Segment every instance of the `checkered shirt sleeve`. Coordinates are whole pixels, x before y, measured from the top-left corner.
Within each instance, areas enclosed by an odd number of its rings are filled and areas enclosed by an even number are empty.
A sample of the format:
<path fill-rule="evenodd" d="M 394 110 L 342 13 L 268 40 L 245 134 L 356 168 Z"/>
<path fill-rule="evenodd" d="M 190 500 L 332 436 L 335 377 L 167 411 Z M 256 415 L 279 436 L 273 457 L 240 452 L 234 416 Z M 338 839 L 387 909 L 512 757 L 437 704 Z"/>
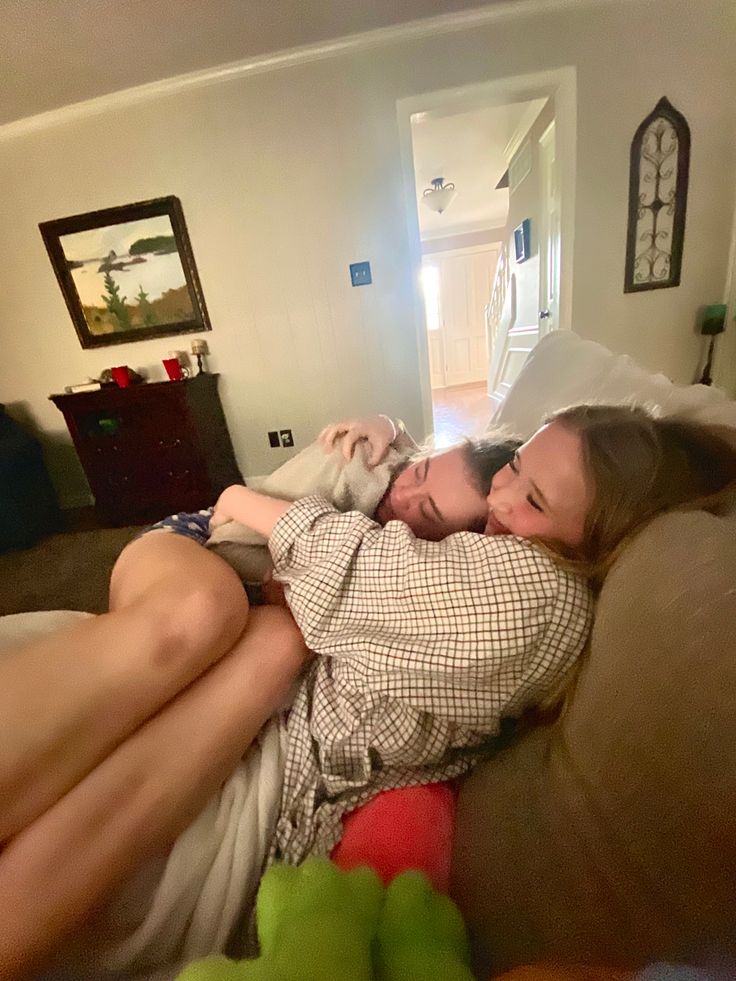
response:
<path fill-rule="evenodd" d="M 294 504 L 278 522 L 269 541 L 277 576 L 284 584 L 289 605 L 309 647 L 319 655 L 298 694 L 288 721 L 289 738 L 284 791 L 274 853 L 289 861 L 299 861 L 310 850 L 327 852 L 339 835 L 340 815 L 386 787 L 449 778 L 463 771 L 473 757 L 466 752 L 498 732 L 501 718 L 518 714 L 556 689 L 584 647 L 590 622 L 591 599 L 585 582 L 558 567 L 549 557 L 519 538 L 459 533 L 437 543 L 418 540 L 403 522 L 390 522 L 384 529 L 358 512 L 340 514 L 320 498 L 308 498 Z"/>

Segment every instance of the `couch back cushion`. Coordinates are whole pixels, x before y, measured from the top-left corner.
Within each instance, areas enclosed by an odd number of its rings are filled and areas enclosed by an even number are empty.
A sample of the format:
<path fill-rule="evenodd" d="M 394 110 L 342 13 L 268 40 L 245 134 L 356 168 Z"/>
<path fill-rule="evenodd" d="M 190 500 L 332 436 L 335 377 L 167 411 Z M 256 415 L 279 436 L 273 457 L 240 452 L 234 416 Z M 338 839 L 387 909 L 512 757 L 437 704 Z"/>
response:
<path fill-rule="evenodd" d="M 570 331 L 555 331 L 544 337 L 531 352 L 513 386 L 493 417 L 492 425 L 503 426 L 518 436 L 528 437 L 538 428 L 549 413 L 568 405 L 593 401 L 614 404 L 633 402 L 646 405 L 665 415 L 680 413 L 701 421 L 736 426 L 736 403 L 728 399 L 722 390 L 701 385 L 676 385 L 663 375 L 649 373 L 626 355 L 617 355 L 598 343 L 583 339 Z"/>
<path fill-rule="evenodd" d="M 736 515 L 720 517 L 698 512 L 665 515 L 653 522 L 619 558 L 601 592 L 590 651 L 565 715 L 555 726 L 530 733 L 477 769 L 460 794 L 453 866 L 453 891 L 475 935 L 485 968 L 554 958 L 620 964 L 707 958 L 715 951 L 736 958 Z"/>

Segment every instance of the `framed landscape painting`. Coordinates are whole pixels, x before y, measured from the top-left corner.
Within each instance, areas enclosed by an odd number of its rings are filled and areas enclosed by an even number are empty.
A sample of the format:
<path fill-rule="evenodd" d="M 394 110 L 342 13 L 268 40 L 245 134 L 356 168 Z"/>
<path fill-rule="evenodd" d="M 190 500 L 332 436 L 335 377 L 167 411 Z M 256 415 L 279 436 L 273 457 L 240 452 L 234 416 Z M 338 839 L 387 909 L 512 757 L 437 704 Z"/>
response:
<path fill-rule="evenodd" d="M 39 227 L 80 342 L 84 349 L 184 333 L 207 331 L 211 329 L 180 202 L 175 196 L 156 199 L 40 223 Z"/>

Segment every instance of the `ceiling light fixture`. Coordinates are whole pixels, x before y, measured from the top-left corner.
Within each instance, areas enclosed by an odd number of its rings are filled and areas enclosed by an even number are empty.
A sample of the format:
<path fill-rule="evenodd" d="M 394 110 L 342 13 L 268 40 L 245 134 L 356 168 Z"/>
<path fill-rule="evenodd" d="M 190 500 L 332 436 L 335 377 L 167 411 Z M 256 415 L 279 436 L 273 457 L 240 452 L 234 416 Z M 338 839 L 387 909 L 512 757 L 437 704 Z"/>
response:
<path fill-rule="evenodd" d="M 440 214 L 446 209 L 454 197 L 456 192 L 454 183 L 449 183 L 445 184 L 443 177 L 438 177 L 431 180 L 432 186 L 424 190 L 422 199 L 426 206 L 432 210 Z"/>

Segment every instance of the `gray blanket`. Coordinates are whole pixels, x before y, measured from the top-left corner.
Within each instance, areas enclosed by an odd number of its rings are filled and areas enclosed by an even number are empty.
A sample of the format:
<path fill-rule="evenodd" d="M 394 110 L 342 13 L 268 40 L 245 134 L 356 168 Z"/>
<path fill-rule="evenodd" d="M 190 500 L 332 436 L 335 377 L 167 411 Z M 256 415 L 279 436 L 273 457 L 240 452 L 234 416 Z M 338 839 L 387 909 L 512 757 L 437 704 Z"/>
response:
<path fill-rule="evenodd" d="M 311 495 L 318 495 L 328 500 L 341 512 L 356 510 L 368 515 L 372 515 L 388 487 L 392 474 L 406 460 L 406 455 L 391 447 L 383 461 L 373 468 L 368 468 L 366 461 L 366 443 L 358 443 L 351 461 L 344 460 L 339 443 L 331 453 L 326 453 L 318 443 L 313 443 L 266 477 L 250 479 L 248 487 L 271 496 L 294 501 Z M 213 530 L 207 546 L 226 560 L 238 573 L 244 582 L 260 583 L 273 566 L 263 537 L 235 521 L 230 521 Z"/>

